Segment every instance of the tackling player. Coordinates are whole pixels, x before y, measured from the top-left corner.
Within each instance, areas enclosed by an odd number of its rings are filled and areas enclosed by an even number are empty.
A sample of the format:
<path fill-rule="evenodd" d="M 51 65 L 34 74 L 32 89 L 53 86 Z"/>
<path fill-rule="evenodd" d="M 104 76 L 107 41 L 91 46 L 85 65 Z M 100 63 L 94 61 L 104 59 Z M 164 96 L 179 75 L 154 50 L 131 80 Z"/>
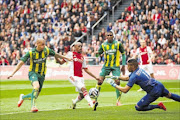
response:
<path fill-rule="evenodd" d="M 22 104 L 24 100 L 31 100 L 31 112 L 37 112 L 38 110 L 35 105 L 35 100 L 36 100 L 38 96 L 41 91 L 43 85 L 44 79 L 45 81 L 46 67 L 46 60 L 49 55 L 54 56 L 57 58 L 67 59 L 68 60 L 72 60 L 64 56 L 60 55 L 56 53 L 52 50 L 49 48 L 45 46 L 45 40 L 40 38 L 38 38 L 36 44 L 36 48 L 34 48 L 26 53 L 25 56 L 20 59 L 21 60 L 18 64 L 13 72 L 8 78 L 9 79 L 17 72 L 28 59 L 30 59 L 30 63 L 29 72 L 28 77 L 29 75 L 29 79 L 31 82 L 31 86 L 32 84 L 33 89 L 32 93 L 26 95 L 22 94 L 21 93 L 20 98 L 18 102 L 18 106 L 19 108 Z"/>
<path fill-rule="evenodd" d="M 84 69 L 84 71 L 94 78 L 99 81 L 99 79 L 89 71 L 86 65 L 85 59 L 84 58 L 82 54 L 81 55 L 82 51 L 82 43 L 78 42 L 76 44 L 75 42 L 74 49 L 75 49 L 74 52 L 69 52 L 67 55 L 68 57 L 73 59 L 74 60 L 70 62 L 70 68 L 69 81 L 76 87 L 76 91 L 80 92 L 79 93 L 79 94 L 75 100 L 72 100 L 72 108 L 75 109 L 76 105 L 76 103 L 81 101 L 84 97 L 86 100 L 93 109 L 95 112 L 96 110 L 96 108 L 98 104 L 98 102 L 93 103 L 93 102 L 90 97 L 84 83 L 84 77 L 83 79 L 82 69 Z M 60 60 L 56 57 L 55 57 L 57 62 L 61 64 L 63 64 L 67 61 L 65 60 Z"/>
<path fill-rule="evenodd" d="M 160 97 L 166 97 L 174 100 L 180 102 L 180 96 L 176 94 L 170 93 L 164 86 L 161 82 L 157 81 L 153 78 L 150 77 L 143 69 L 139 68 L 138 63 L 135 59 L 130 59 L 127 64 L 128 66 L 128 71 L 131 72 L 133 72 L 128 76 L 130 77 L 122 76 L 123 77 L 114 76 L 108 79 L 107 78 L 107 82 L 117 89 L 125 93 L 127 93 L 133 86 L 135 84 L 139 85 L 143 90 L 147 92 L 147 95 L 146 95 L 139 101 L 135 107 L 137 111 L 147 111 L 158 108 L 166 111 L 166 107 L 164 106 L 162 102 L 161 102 L 157 105 L 151 105 L 149 104 L 153 102 Z M 128 81 L 127 85 L 125 87 L 121 87 L 116 84 L 112 79 L 116 79 L 118 78 L 119 80 Z"/>
<path fill-rule="evenodd" d="M 120 74 L 121 70 L 124 76 L 125 72 L 125 70 L 126 58 L 124 49 L 123 45 L 119 42 L 115 40 L 114 41 L 114 36 L 112 31 L 109 31 L 107 34 L 107 41 L 106 41 L 103 43 L 101 45 L 98 51 L 98 55 L 99 53 L 100 55 L 104 53 L 105 61 L 105 62 L 101 70 L 100 75 L 100 80 L 97 84 L 96 87 L 99 91 L 100 93 L 101 87 L 101 86 L 106 76 L 110 74 L 111 71 L 114 77 L 115 76 L 120 76 Z M 121 93 L 118 89 L 117 91 L 116 89 L 117 101 L 116 105 L 119 106 L 121 105 L 120 101 Z M 120 57 L 122 53 L 122 67 L 120 72 L 120 69 Z M 116 81 L 117 85 L 118 85 L 121 83 L 118 81 Z"/>

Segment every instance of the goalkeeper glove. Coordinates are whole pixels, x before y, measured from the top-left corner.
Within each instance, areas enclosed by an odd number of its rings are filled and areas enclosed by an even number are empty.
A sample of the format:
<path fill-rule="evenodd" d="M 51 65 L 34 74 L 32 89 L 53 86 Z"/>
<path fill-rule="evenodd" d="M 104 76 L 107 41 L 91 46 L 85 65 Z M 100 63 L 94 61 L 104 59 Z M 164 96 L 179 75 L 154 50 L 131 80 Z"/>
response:
<path fill-rule="evenodd" d="M 112 76 L 111 79 L 116 80 L 120 79 L 119 78 L 119 76 Z"/>
<path fill-rule="evenodd" d="M 107 81 L 106 82 L 110 84 L 111 86 L 116 87 L 117 84 L 115 83 L 113 79 L 109 78 L 105 80 Z"/>

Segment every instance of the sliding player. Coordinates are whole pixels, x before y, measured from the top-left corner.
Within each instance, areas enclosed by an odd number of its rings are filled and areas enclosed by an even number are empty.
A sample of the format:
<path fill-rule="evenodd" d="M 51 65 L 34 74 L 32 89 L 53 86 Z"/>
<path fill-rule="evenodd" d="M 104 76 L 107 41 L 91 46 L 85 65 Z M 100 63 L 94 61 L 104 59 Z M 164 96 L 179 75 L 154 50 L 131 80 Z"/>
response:
<path fill-rule="evenodd" d="M 149 105 L 153 102 L 160 97 L 166 97 L 174 100 L 180 102 L 180 96 L 176 94 L 172 93 L 169 92 L 164 86 L 161 82 L 157 81 L 153 78 L 150 77 L 144 70 L 139 68 L 138 63 L 135 59 L 130 59 L 127 64 L 128 64 L 128 71 L 131 72 L 133 72 L 128 76 L 130 77 L 121 76 L 123 77 L 114 76 L 108 79 L 107 78 L 107 82 L 117 89 L 123 92 L 123 93 L 127 93 L 133 86 L 135 84 L 139 85 L 143 90 L 147 92 L 147 94 L 139 101 L 135 107 L 137 111 L 147 111 L 152 110 L 157 108 L 162 109 L 166 111 L 166 107 L 164 106 L 162 102 L 161 102 L 157 105 Z M 119 80 L 128 81 L 127 85 L 125 87 L 121 87 L 116 84 L 112 79 L 116 79 L 118 78 Z"/>

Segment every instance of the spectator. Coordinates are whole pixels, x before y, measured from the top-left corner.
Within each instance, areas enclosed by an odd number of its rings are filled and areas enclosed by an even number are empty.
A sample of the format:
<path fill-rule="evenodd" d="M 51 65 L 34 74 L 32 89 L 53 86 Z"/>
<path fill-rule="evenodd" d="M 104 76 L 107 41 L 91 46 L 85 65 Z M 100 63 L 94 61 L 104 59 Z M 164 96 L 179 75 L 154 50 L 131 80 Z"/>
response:
<path fill-rule="evenodd" d="M 118 19 L 121 20 L 118 22 L 123 22 L 125 19 L 125 13 L 123 11 Z"/>
<path fill-rule="evenodd" d="M 1 57 L 0 61 L 0 65 L 3 66 L 10 65 L 8 60 L 3 57 Z"/>
<path fill-rule="evenodd" d="M 160 40 L 159 38 L 158 42 L 160 45 L 161 46 L 165 45 L 166 43 L 166 39 L 165 39 L 163 34 L 162 33 Z"/>
<path fill-rule="evenodd" d="M 94 17 L 92 16 L 90 16 L 86 26 L 89 32 L 90 31 L 91 31 L 92 26 L 95 24 Z"/>
<path fill-rule="evenodd" d="M 81 23 L 81 25 L 80 29 L 83 33 L 87 33 L 87 29 L 85 25 L 84 27 L 84 23 Z"/>
<path fill-rule="evenodd" d="M 178 31 L 180 31 L 180 25 L 179 20 L 176 20 L 174 25 L 174 29 Z"/>
<path fill-rule="evenodd" d="M 108 10 L 111 11 L 112 10 L 113 2 L 112 4 L 111 0 L 107 0 L 107 2 Z"/>
<path fill-rule="evenodd" d="M 179 46 L 175 45 L 173 46 L 172 47 L 172 51 L 175 55 L 178 54 L 180 49 Z"/>
<path fill-rule="evenodd" d="M 177 20 L 179 19 L 175 16 L 177 15 L 173 15 L 173 18 L 170 19 L 170 25 L 174 25 L 176 21 Z"/>
<path fill-rule="evenodd" d="M 153 14 L 153 19 L 154 21 L 158 21 L 160 19 L 161 15 L 158 11 L 157 9 L 154 15 Z"/>
<path fill-rule="evenodd" d="M 107 32 L 111 31 L 112 29 L 112 23 L 109 23 L 109 26 L 107 28 Z"/>
<path fill-rule="evenodd" d="M 79 37 L 83 34 L 82 33 L 80 29 L 80 27 L 78 27 L 75 31 L 74 35 L 75 37 Z"/>
<path fill-rule="evenodd" d="M 160 33 L 164 35 L 166 32 L 167 34 L 167 29 L 163 26 L 165 25 L 161 25 Z"/>

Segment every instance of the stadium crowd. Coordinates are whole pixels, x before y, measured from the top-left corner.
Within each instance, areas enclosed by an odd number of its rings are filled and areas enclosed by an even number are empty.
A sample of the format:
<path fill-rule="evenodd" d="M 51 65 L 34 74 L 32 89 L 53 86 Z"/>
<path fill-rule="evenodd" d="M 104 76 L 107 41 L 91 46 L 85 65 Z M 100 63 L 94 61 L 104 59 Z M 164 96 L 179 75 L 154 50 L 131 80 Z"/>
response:
<path fill-rule="evenodd" d="M 143 38 L 146 42 L 147 46 L 150 46 L 153 52 L 154 59 L 152 61 L 153 64 L 162 64 L 160 65 L 167 64 L 180 64 L 180 22 L 180 1 L 174 0 L 134 0 L 130 5 L 129 7 L 125 8 L 124 12 L 122 12 L 118 20 L 116 20 L 114 24 L 110 23 L 107 27 L 108 28 L 103 28 L 101 32 L 99 33 L 97 38 L 93 35 L 92 41 L 92 45 L 95 50 L 94 51 L 98 49 L 100 44 L 106 39 L 106 31 L 108 31 L 113 30 L 115 34 L 115 39 L 122 42 L 124 46 L 126 53 L 127 59 L 132 58 L 133 54 L 135 54 L 137 49 L 140 45 L 139 41 Z M 93 49 L 92 49 L 87 52 L 89 56 L 94 56 Z M 103 56 L 101 56 L 100 61 L 103 61 Z M 89 54 L 92 53 L 92 55 Z"/>
<path fill-rule="evenodd" d="M 21 57 L 29 50 L 35 46 L 35 43 L 38 37 L 44 38 L 48 47 L 50 47 L 60 54 L 66 54 L 70 50 L 70 46 L 77 38 L 91 30 L 92 25 L 106 12 L 110 11 L 114 3 L 112 0 L 72 0 L 25 0 L 0 0 L 1 3 L 0 8 L 0 65 L 16 65 L 20 57 Z M 111 23 L 98 34 L 98 37 L 92 35 L 92 40 L 91 44 L 83 43 L 83 52 L 85 56 L 92 57 L 96 57 L 96 64 L 102 63 L 104 59 L 103 56 L 97 57 L 96 53 L 101 43 L 106 40 L 106 32 L 112 30 L 113 30 L 116 36 L 115 39 L 123 43 L 126 51 L 127 59 L 129 59 L 139 46 L 139 39 L 145 39 L 148 46 L 151 46 L 155 57 L 152 64 L 180 64 L 180 22 L 180 4 L 178 0 L 134 0 L 121 14 L 118 20 L 113 24 Z"/>
<path fill-rule="evenodd" d="M 106 12 L 110 11 L 113 4 L 110 0 L 97 0 L 99 1 L 83 0 L 30 0 L 32 1 L 26 0 L 1 0 L 0 11 L 0 54 L 1 58 L 0 63 L 2 65 L 16 65 L 20 57 L 24 55 L 27 51 L 34 47 L 38 37 L 45 38 L 47 46 L 53 48 L 56 52 L 61 53 L 65 53 L 70 50 L 70 45 L 79 37 L 83 34 L 88 32 L 94 23 Z"/>

